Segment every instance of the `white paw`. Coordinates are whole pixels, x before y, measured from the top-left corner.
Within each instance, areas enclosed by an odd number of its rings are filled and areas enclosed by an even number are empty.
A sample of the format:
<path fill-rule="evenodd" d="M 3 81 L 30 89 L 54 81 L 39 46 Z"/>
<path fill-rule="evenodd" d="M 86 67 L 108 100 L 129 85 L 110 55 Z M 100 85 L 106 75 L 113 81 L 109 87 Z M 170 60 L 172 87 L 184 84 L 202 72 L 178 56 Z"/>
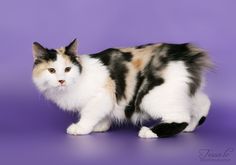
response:
<path fill-rule="evenodd" d="M 92 131 L 88 129 L 87 129 L 84 127 L 82 127 L 77 124 L 74 124 L 74 123 L 70 125 L 67 129 L 67 134 L 74 135 L 85 135 L 90 133 Z"/>
<path fill-rule="evenodd" d="M 158 136 L 149 129 L 151 128 L 146 127 L 142 127 L 139 132 L 138 136 L 141 138 L 157 138 Z"/>

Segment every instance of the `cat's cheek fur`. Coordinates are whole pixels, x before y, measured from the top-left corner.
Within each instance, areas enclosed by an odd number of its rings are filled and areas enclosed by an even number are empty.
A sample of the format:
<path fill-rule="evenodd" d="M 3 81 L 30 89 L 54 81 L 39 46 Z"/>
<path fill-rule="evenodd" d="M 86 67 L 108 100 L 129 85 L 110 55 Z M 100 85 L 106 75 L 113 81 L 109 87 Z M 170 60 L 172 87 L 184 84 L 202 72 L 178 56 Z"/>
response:
<path fill-rule="evenodd" d="M 36 76 L 33 76 L 33 81 L 38 89 L 42 92 L 46 91 L 48 89 L 55 87 L 59 86 L 58 85 L 57 79 L 55 75 L 50 75 L 47 70 L 43 71 L 42 72 L 42 73 Z"/>
<path fill-rule="evenodd" d="M 78 73 L 78 68 L 77 68 L 74 66 L 68 74 L 67 72 L 65 77 L 66 83 L 66 85 L 72 85 L 76 83 L 76 81 L 77 83 L 80 76 L 79 71 Z"/>

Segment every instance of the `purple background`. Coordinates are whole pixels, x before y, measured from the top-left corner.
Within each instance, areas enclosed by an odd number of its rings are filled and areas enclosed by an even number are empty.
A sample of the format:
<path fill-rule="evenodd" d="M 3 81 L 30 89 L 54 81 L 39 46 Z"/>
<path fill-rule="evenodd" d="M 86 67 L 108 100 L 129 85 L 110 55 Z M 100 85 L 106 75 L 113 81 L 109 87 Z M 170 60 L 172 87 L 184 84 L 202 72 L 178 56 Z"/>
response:
<path fill-rule="evenodd" d="M 236 24 L 235 20 L 236 12 L 236 2 L 232 0 L 181 0 L 177 1 L 163 0 L 99 0 L 69 0 L 65 1 L 47 0 L 0 0 L 0 73 L 1 77 L 0 88 L 0 164 L 76 164 L 96 162 L 96 164 L 116 163 L 121 164 L 146 164 L 151 162 L 156 164 L 184 162 L 190 163 L 221 164 L 235 164 L 235 151 L 228 156 L 229 161 L 199 161 L 199 155 L 200 149 L 210 149 L 212 153 L 222 153 L 231 147 L 236 151 L 236 136 L 235 117 L 236 97 L 235 54 Z M 31 50 L 32 42 L 37 41 L 50 48 L 63 46 L 75 38 L 79 39 L 79 53 L 93 53 L 109 47 L 130 46 L 153 42 L 193 42 L 208 51 L 216 65 L 215 69 L 207 75 L 208 84 L 206 90 L 212 101 L 212 108 L 205 125 L 192 134 L 182 134 L 177 137 L 167 139 L 145 140 L 137 138 L 137 128 L 130 126 L 123 128 L 114 128 L 106 133 L 77 137 L 69 136 L 65 134 L 66 127 L 77 118 L 73 115 L 59 110 L 55 105 L 44 100 L 33 86 L 31 79 L 31 73 L 33 60 Z"/>

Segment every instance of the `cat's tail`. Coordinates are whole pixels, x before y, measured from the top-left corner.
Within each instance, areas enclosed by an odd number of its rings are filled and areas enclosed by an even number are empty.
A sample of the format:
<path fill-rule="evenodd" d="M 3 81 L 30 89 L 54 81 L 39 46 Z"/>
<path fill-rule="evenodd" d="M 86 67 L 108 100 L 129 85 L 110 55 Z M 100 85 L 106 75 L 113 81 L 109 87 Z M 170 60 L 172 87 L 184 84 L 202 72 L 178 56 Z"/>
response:
<path fill-rule="evenodd" d="M 151 63 L 151 66 L 155 67 L 167 64 L 168 63 L 171 61 L 182 61 L 186 63 L 188 65 L 192 65 L 196 66 L 200 69 L 202 70 L 204 69 L 211 68 L 214 66 L 206 51 L 191 43 L 176 44 L 162 43 L 155 51 L 155 55 Z"/>
<path fill-rule="evenodd" d="M 151 67 L 153 71 L 157 70 L 157 71 L 154 75 L 160 76 L 161 70 L 164 70 L 168 64 L 168 63 L 172 62 L 181 61 L 185 64 L 186 68 L 186 69 L 189 73 L 189 78 L 191 79 L 191 83 L 189 83 L 190 87 L 190 94 L 193 95 L 195 94 L 197 89 L 203 84 L 202 82 L 204 75 L 203 73 L 207 70 L 212 69 L 214 65 L 213 64 L 213 63 L 209 57 L 207 52 L 191 43 L 175 44 L 164 43 L 159 46 L 155 51 L 155 55 L 154 55 L 149 67 Z"/>

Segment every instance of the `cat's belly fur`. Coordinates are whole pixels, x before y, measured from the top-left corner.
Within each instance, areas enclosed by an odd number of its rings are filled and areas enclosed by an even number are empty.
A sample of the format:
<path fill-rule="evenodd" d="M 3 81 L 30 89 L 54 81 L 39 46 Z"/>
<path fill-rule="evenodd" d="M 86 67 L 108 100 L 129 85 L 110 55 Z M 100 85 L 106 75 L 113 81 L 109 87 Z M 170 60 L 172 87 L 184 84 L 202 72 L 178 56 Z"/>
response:
<path fill-rule="evenodd" d="M 112 110 L 110 115 L 109 116 L 114 122 L 119 124 L 125 122 L 130 122 L 134 124 L 136 124 L 145 120 L 148 120 L 149 118 L 149 117 L 143 110 L 142 113 L 136 112 L 134 109 L 134 112 L 130 118 L 126 116 L 125 111 L 125 110 L 128 105 L 127 101 L 124 100 L 122 101 L 117 104 L 115 104 L 114 108 Z"/>

